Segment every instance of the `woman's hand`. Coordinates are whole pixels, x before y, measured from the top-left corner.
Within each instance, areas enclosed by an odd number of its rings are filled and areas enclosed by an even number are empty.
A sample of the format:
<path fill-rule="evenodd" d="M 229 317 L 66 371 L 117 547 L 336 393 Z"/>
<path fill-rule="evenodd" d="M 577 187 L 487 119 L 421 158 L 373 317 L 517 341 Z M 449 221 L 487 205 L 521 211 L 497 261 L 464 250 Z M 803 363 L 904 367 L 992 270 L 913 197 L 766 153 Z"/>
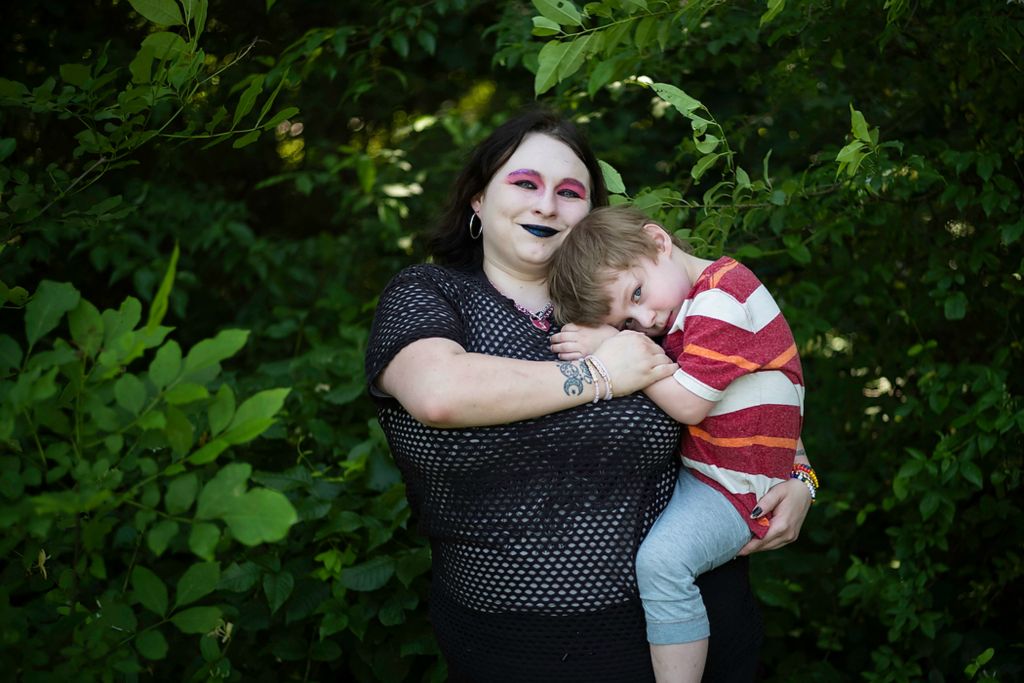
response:
<path fill-rule="evenodd" d="M 577 360 L 594 353 L 604 341 L 618 334 L 618 330 L 610 325 L 590 326 L 584 326 L 570 323 L 562 327 L 561 331 L 550 338 L 552 352 L 557 354 L 560 360 L 566 361 Z"/>
<path fill-rule="evenodd" d="M 592 353 L 603 362 L 611 378 L 615 395 L 626 395 L 645 388 L 651 384 L 674 374 L 678 367 L 652 339 L 641 333 L 633 331 L 621 331 L 607 339 Z"/>
<path fill-rule="evenodd" d="M 758 502 L 756 510 L 760 507 L 761 515 L 772 513 L 769 529 L 764 538 L 751 540 L 737 553 L 741 556 L 762 551 L 776 549 L 792 542 L 797 539 L 812 502 L 810 492 L 804 483 L 796 479 L 790 479 L 772 487 Z"/>

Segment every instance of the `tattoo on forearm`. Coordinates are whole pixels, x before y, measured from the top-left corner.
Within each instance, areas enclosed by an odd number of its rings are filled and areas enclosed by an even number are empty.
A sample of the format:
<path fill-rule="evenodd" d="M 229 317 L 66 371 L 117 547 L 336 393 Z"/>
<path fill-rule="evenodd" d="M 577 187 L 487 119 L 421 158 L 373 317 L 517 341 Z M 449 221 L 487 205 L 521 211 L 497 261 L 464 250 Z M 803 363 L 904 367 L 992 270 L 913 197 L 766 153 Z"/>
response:
<path fill-rule="evenodd" d="M 566 378 L 563 387 L 564 392 L 570 396 L 576 396 L 582 393 L 584 389 L 584 384 L 593 384 L 593 379 L 586 361 L 581 360 L 576 362 L 559 362 L 558 366 L 561 372 Z"/>
<path fill-rule="evenodd" d="M 803 448 L 798 448 L 796 451 L 795 455 L 798 457 L 807 457 L 807 453 L 805 449 Z"/>

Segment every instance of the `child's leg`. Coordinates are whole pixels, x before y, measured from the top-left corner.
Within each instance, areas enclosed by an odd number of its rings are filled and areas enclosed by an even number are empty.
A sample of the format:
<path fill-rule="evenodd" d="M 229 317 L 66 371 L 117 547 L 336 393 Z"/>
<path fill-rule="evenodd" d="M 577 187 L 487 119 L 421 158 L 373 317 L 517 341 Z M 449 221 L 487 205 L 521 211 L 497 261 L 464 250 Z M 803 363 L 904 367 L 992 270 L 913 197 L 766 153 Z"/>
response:
<path fill-rule="evenodd" d="M 699 681 L 706 656 L 709 625 L 699 591 L 694 582 L 695 577 L 730 560 L 750 538 L 749 528 L 734 507 L 717 491 L 697 480 L 687 470 L 681 470 L 672 498 L 640 547 L 637 560 L 637 578 L 647 620 L 647 629 L 657 681 Z"/>

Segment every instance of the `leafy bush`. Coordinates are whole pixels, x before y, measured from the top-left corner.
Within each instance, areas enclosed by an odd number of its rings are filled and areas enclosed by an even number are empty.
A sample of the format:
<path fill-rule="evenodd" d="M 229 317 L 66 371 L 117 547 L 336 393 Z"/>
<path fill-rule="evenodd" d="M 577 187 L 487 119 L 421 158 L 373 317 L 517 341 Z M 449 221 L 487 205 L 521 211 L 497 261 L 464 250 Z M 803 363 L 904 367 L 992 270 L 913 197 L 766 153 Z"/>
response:
<path fill-rule="evenodd" d="M 766 613 L 765 680 L 846 680 L 1014 680 L 1024 667 L 1016 606 L 1021 600 L 1021 364 L 1023 125 L 1016 99 L 1024 20 L 1021 4 L 789 2 L 488 2 L 266 3 L 261 9 L 221 3 L 209 19 L 202 0 L 134 0 L 121 4 L 21 3 L 6 9 L 0 99 L 0 475 L 0 523 L 8 559 L 0 592 L 1 667 L 24 679 L 77 678 L 443 680 L 445 673 L 425 617 L 429 548 L 413 533 L 402 487 L 363 387 L 362 362 L 375 295 L 398 267 L 422 259 L 422 238 L 469 146 L 536 93 L 586 124 L 615 190 L 676 228 L 705 254 L 732 253 L 752 266 L 777 295 L 801 345 L 809 387 L 805 440 L 825 485 L 798 544 L 754 557 L 754 581 Z M 244 525 L 249 507 L 265 498 L 278 510 L 257 533 Z M 232 419 L 247 405 L 257 420 L 233 434 Z M 184 367 L 213 350 L 217 360 L 203 371 Z"/>

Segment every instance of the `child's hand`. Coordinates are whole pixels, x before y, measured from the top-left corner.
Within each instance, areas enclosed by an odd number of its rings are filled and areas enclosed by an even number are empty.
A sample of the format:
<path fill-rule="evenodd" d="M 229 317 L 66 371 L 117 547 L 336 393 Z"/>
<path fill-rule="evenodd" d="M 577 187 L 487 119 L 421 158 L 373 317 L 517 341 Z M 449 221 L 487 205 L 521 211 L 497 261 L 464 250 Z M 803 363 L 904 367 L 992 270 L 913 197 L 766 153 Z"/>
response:
<path fill-rule="evenodd" d="M 560 360 L 566 361 L 577 360 L 594 353 L 601 344 L 607 339 L 618 334 L 619 330 L 609 325 L 603 325 L 595 327 L 577 325 L 570 323 L 563 327 L 561 331 L 550 338 L 552 352 L 556 353 Z"/>

